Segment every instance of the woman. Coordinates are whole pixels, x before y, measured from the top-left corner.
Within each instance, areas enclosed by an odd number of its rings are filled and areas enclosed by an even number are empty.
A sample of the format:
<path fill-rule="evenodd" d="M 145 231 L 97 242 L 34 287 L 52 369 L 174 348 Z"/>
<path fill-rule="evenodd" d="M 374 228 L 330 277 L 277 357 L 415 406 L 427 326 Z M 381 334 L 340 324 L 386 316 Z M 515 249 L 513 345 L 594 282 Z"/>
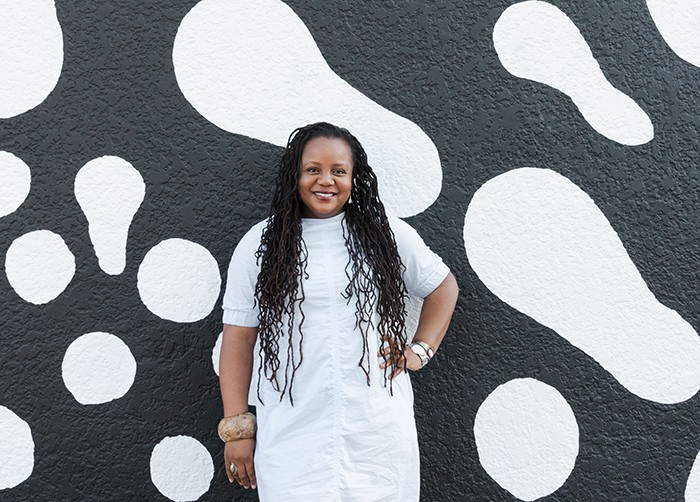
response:
<path fill-rule="evenodd" d="M 254 226 L 240 241 L 231 260 L 224 302 L 224 330 L 220 363 L 220 382 L 225 414 L 218 431 L 226 443 L 224 455 L 229 481 L 257 489 L 261 501 L 419 501 L 419 459 L 410 379 L 405 369 L 419 370 L 437 349 L 449 325 L 458 291 L 455 279 L 439 257 L 430 251 L 415 231 L 400 219 L 387 217 L 378 195 L 377 181 L 361 145 L 347 130 L 325 123 L 316 123 L 293 131 L 280 163 L 270 218 Z M 405 334 L 405 300 L 408 292 L 424 298 L 418 329 L 410 344 Z M 249 403 L 257 407 L 257 434 L 247 413 Z"/>

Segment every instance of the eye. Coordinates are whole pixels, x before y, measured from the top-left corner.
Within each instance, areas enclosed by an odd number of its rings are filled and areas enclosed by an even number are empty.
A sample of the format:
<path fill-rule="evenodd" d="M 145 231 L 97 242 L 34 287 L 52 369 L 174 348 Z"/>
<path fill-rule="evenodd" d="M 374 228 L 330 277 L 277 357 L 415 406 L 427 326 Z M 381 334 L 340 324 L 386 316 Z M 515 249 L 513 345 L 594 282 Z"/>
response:
<path fill-rule="evenodd" d="M 316 167 L 308 167 L 306 170 L 306 172 L 311 173 L 315 173 L 319 172 L 319 169 Z"/>
<path fill-rule="evenodd" d="M 346 174 L 346 170 L 344 169 L 335 169 L 333 172 L 333 174 L 338 175 L 342 175 Z"/>

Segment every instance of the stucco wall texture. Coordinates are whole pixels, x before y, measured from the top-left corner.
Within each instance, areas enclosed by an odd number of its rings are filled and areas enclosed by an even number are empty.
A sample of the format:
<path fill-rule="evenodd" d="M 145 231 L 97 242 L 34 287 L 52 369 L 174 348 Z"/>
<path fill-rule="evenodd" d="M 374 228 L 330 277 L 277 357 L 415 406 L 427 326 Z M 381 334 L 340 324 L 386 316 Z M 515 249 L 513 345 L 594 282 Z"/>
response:
<path fill-rule="evenodd" d="M 461 292 L 453 324 L 435 360 L 413 376 L 421 456 L 421 500 L 700 501 L 700 347 L 699 240 L 700 8 L 693 1 L 490 1 L 202 0 L 42 1 L 8 0 L 0 4 L 0 354 L 0 499 L 10 501 L 61 500 L 256 500 L 255 493 L 227 484 L 216 426 L 221 414 L 216 358 L 224 274 L 234 247 L 246 230 L 267 215 L 276 162 L 291 128 L 324 118 L 350 128 L 366 145 L 389 210 L 412 224 L 457 275 Z"/>

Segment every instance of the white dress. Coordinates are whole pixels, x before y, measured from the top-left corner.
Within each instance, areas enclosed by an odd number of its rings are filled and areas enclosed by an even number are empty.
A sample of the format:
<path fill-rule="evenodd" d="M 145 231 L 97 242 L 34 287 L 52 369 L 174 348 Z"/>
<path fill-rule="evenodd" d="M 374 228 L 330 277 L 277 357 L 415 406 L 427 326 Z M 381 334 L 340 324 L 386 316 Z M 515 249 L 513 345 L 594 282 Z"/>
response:
<path fill-rule="evenodd" d="M 413 394 L 409 375 L 405 371 L 393 381 L 393 397 L 385 385 L 377 354 L 380 341 L 375 330 L 368 335 L 371 385 L 367 385 L 366 375 L 358 365 L 362 354 L 363 337 L 355 327 L 355 298 L 349 302 L 341 295 L 348 283 L 345 273 L 348 255 L 343 236 L 343 213 L 328 219 L 302 219 L 302 237 L 308 251 L 307 267 L 308 279 L 304 280 L 303 362 L 296 373 L 293 386 L 294 406 L 286 395 L 280 403 L 279 394 L 263 376 L 260 382 L 261 403 L 257 396 L 257 348 L 249 401 L 257 408 L 258 432 L 254 459 L 259 497 L 262 502 L 325 502 L 418 501 L 420 485 L 418 445 L 413 410 Z M 253 295 L 259 269 L 255 256 L 266 220 L 253 227 L 240 241 L 231 260 L 223 303 L 225 324 L 251 327 L 258 325 L 258 314 Z M 426 297 L 441 283 L 449 271 L 440 258 L 427 247 L 414 229 L 400 219 L 389 218 L 405 270 L 404 280 L 410 294 Z M 284 383 L 287 337 L 281 336 L 279 382 Z"/>

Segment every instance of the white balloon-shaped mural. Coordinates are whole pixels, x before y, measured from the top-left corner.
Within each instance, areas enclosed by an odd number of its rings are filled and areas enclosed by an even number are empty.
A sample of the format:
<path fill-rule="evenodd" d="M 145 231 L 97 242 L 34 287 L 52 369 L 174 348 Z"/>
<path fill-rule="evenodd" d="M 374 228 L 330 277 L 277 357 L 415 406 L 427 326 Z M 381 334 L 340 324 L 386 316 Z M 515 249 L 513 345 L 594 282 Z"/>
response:
<path fill-rule="evenodd" d="M 75 197 L 88 220 L 90 236 L 102 270 L 111 275 L 121 274 L 124 270 L 126 262 L 126 250 L 128 231 L 133 218 L 145 196 L 145 184 L 139 172 L 127 161 L 115 156 L 103 156 L 89 162 L 79 170 L 75 180 Z"/>
<path fill-rule="evenodd" d="M 164 437 L 153 449 L 150 460 L 150 472 L 152 481 L 161 494 L 171 500 L 179 502 L 190 501 L 195 501 L 208 491 L 214 474 L 214 466 L 210 453 L 200 442 L 189 436 Z"/>
<path fill-rule="evenodd" d="M 700 338 L 691 325 L 676 312 L 660 303 L 650 290 L 630 258 L 617 234 L 591 198 L 567 178 L 547 169 L 520 168 L 488 180 L 474 195 L 465 217 L 464 240 L 469 262 L 483 283 L 500 299 L 556 332 L 597 361 L 630 391 L 642 398 L 662 403 L 678 403 L 695 395 L 700 388 Z"/>
<path fill-rule="evenodd" d="M 0 406 L 0 490 L 15 487 L 27 479 L 32 473 L 34 466 L 34 442 L 29 425 L 12 411 L 4 406 Z"/>
<path fill-rule="evenodd" d="M 410 216 L 422 212 L 435 201 L 441 191 L 442 173 L 438 152 L 432 141 L 418 125 L 384 108 L 347 83 L 330 68 L 305 25 L 290 7 L 279 0 L 202 0 L 184 18 L 177 32 L 173 52 L 175 74 L 181 90 L 192 106 L 208 120 L 224 130 L 284 147 L 293 129 L 313 122 L 326 121 L 348 128 L 361 141 L 378 176 L 381 195 L 387 210 L 397 216 Z"/>
<path fill-rule="evenodd" d="M 0 179 L 2 182 L 0 185 L 0 217 L 6 216 L 17 210 L 29 194 L 31 182 L 31 173 L 29 167 L 19 158 L 10 152 L 0 151 Z"/>
<path fill-rule="evenodd" d="M 624 145 L 640 145 L 648 142 L 654 138 L 653 124 L 645 112 L 628 96 L 616 88 L 608 81 L 579 30 L 566 14 L 553 5 L 543 1 L 529 0 L 512 5 L 505 10 L 494 26 L 493 35 L 494 46 L 499 58 L 505 69 L 515 76 L 546 84 L 561 91 L 570 97 L 588 123 L 603 136 Z"/>
<path fill-rule="evenodd" d="M 0 5 L 0 119 L 13 117 L 29 110 L 42 103 L 57 84 L 63 66 L 63 35 L 57 16 L 54 0 L 4 0 Z"/>
<path fill-rule="evenodd" d="M 531 378 L 512 380 L 496 388 L 482 403 L 475 417 L 474 432 L 479 459 L 486 472 L 501 486 L 520 500 L 531 501 L 548 495 L 560 488 L 572 472 L 579 450 L 579 430 L 573 411 L 561 394 L 553 387 Z"/>

